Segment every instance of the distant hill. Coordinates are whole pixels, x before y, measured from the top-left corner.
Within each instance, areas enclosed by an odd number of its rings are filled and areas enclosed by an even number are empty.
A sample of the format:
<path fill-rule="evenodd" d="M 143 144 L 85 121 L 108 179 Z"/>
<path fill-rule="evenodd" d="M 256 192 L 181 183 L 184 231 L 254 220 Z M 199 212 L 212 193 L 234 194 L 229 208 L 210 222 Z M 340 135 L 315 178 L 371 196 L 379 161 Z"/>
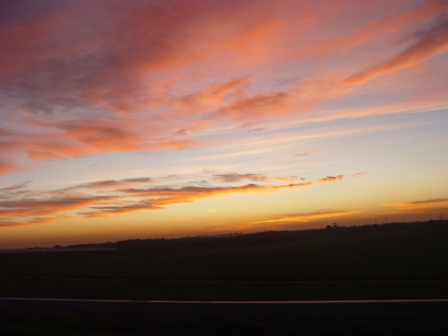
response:
<path fill-rule="evenodd" d="M 90 249 L 94 248 L 101 249 L 113 249 L 121 251 L 154 251 L 180 249 L 193 250 L 213 247 L 218 248 L 256 245 L 263 244 L 271 244 L 283 242 L 313 239 L 318 238 L 373 234 L 376 234 L 434 227 L 448 226 L 448 220 L 431 220 L 426 222 L 396 223 L 350 226 L 347 227 L 334 225 L 321 229 L 298 230 L 292 231 L 268 231 L 252 233 L 239 233 L 220 235 L 201 236 L 177 238 L 135 239 L 124 240 L 115 242 L 79 244 L 67 246 L 70 249 Z M 61 248 L 58 244 L 55 248 Z"/>

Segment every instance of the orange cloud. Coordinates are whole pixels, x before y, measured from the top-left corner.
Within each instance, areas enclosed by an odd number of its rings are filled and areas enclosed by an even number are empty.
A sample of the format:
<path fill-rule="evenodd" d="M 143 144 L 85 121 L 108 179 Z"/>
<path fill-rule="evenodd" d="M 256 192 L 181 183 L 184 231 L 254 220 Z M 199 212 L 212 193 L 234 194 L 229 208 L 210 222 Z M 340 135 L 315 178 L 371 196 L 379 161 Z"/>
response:
<path fill-rule="evenodd" d="M 242 121 L 253 119 L 254 113 L 259 119 L 266 115 L 281 115 L 287 113 L 289 110 L 287 101 L 289 97 L 288 92 L 274 92 L 272 93 L 262 94 L 240 100 L 219 109 L 218 112 L 221 117 L 230 118 L 235 120 Z"/>
<path fill-rule="evenodd" d="M 235 193 L 271 192 L 283 189 L 296 189 L 306 187 L 311 185 L 310 181 L 309 183 L 291 184 L 280 186 L 249 184 L 241 186 L 231 187 L 201 187 L 191 186 L 179 188 L 163 187 L 155 187 L 143 189 L 134 189 L 119 190 L 129 196 L 138 197 L 139 199 L 133 203 L 122 205 L 118 204 L 107 206 L 95 206 L 90 208 L 90 211 L 82 213 L 90 217 L 107 217 L 113 214 L 119 214 L 144 210 L 153 210 L 162 209 L 173 204 L 194 202 L 200 199 Z"/>
<path fill-rule="evenodd" d="M 294 183 L 306 179 L 293 176 L 269 178 L 261 174 L 246 174 L 233 173 L 229 174 L 213 174 L 208 182 L 200 186 L 194 185 L 175 187 L 156 184 L 175 179 L 175 176 L 169 176 L 157 180 L 147 177 L 97 181 L 76 185 L 63 189 L 36 191 L 29 189 L 29 182 L 8 186 L 0 189 L 0 212 L 1 226 L 24 225 L 28 223 L 44 223 L 57 220 L 69 216 L 106 217 L 116 214 L 162 209 L 173 204 L 194 202 L 198 200 L 228 194 L 253 193 L 269 193 L 281 190 L 296 189 L 312 186 L 313 182 Z M 254 183 L 232 186 L 209 185 L 209 183 L 226 182 L 240 182 L 244 180 L 248 180 L 256 182 L 266 182 L 270 180 L 276 180 L 287 184 L 275 185 L 267 183 L 259 184 Z M 329 176 L 319 180 L 329 182 L 342 180 L 343 175 Z"/>
<path fill-rule="evenodd" d="M 195 111 L 195 113 L 202 112 L 208 107 L 207 105 L 220 104 L 224 103 L 229 100 L 234 100 L 246 95 L 248 94 L 245 91 L 249 85 L 250 81 L 250 77 L 245 77 L 241 78 L 235 79 L 229 81 L 209 86 L 202 90 L 182 97 L 175 102 L 179 104 L 183 106 L 187 112 Z"/>
<path fill-rule="evenodd" d="M 5 160 L 0 160 L 0 175 L 3 174 L 5 174 L 14 171 L 18 170 L 18 166 L 10 163 L 4 162 L 1 161 L 7 161 Z"/>
<path fill-rule="evenodd" d="M 420 213 L 424 213 L 428 212 L 430 213 L 434 211 L 440 210 L 444 210 L 444 211 L 448 210 L 448 199 L 432 199 L 434 200 L 416 201 L 412 202 L 394 203 L 385 204 L 386 206 L 391 207 L 397 211 L 401 212 Z"/>
<path fill-rule="evenodd" d="M 60 140 L 56 140 L 40 139 L 32 143 L 26 150 L 29 157 L 34 160 L 42 160 L 56 158 L 60 158 L 75 157 L 83 155 L 89 155 L 94 153 L 93 150 L 81 144 L 72 141 Z"/>
<path fill-rule="evenodd" d="M 68 216 L 75 211 L 77 216 L 96 217 L 105 217 L 115 214 L 126 213 L 144 210 L 152 210 L 161 209 L 172 204 L 193 202 L 199 199 L 207 198 L 230 193 L 248 193 L 271 192 L 283 189 L 294 189 L 301 188 L 311 185 L 311 182 L 305 183 L 281 185 L 281 186 L 251 184 L 229 187 L 221 187 L 217 186 L 203 187 L 189 186 L 178 188 L 155 186 L 144 188 L 140 187 L 154 182 L 149 178 L 134 178 L 130 179 L 100 181 L 77 185 L 61 190 L 46 191 L 44 192 L 25 190 L 27 184 L 14 185 L 0 189 L 0 212 L 1 226 L 25 225 L 31 223 L 46 223 L 51 217 L 52 221 Z"/>
<path fill-rule="evenodd" d="M 224 194 L 258 192 L 270 192 L 285 189 L 296 189 L 306 187 L 311 185 L 311 181 L 307 183 L 292 184 L 277 186 L 267 185 L 249 184 L 232 187 L 201 187 L 191 186 L 179 188 L 161 187 L 157 187 L 145 189 L 134 189 L 122 190 L 130 195 L 152 197 L 151 206 L 164 207 L 171 204 L 180 203 L 191 202 L 195 200 Z"/>
<path fill-rule="evenodd" d="M 361 213 L 358 211 L 334 210 L 322 210 L 317 212 L 296 214 L 290 214 L 266 219 L 256 220 L 250 222 L 254 224 L 271 223 L 282 223 L 299 222 L 303 222 L 301 223 L 308 222 L 328 218 L 339 217 L 344 216 L 348 216 Z"/>

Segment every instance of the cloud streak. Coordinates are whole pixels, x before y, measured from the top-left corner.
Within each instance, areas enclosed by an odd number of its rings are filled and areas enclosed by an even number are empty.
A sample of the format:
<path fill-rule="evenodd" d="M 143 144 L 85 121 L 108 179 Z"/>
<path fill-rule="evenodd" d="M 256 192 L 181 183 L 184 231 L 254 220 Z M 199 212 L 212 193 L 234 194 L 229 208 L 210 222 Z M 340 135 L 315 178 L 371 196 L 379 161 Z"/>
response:
<path fill-rule="evenodd" d="M 327 176 L 318 180 L 319 183 L 324 183 L 335 182 L 343 180 L 344 176 L 345 175 L 339 175 L 335 176 Z"/>
<path fill-rule="evenodd" d="M 360 172 L 358 173 L 350 174 L 348 175 L 352 178 L 358 178 L 368 173 L 366 172 Z"/>
<path fill-rule="evenodd" d="M 282 190 L 295 190 L 312 186 L 315 182 L 309 181 L 305 183 L 304 178 L 291 177 L 283 178 L 272 178 L 273 181 L 282 182 L 290 182 L 285 184 L 275 184 L 267 183 L 271 180 L 266 175 L 249 173 L 243 174 L 234 173 L 230 174 L 215 174 L 211 176 L 209 181 L 212 185 L 199 186 L 191 185 L 180 187 L 163 185 L 164 179 L 154 179 L 147 177 L 97 181 L 76 185 L 63 189 L 58 189 L 43 191 L 35 191 L 28 189 L 28 183 L 13 185 L 0 189 L 0 218 L 5 227 L 41 224 L 52 222 L 75 216 L 82 216 L 90 218 L 107 217 L 117 214 L 122 214 L 143 211 L 160 210 L 174 204 L 185 203 L 192 203 L 203 199 L 232 194 L 272 193 Z M 218 183 L 239 183 L 246 180 L 259 183 L 242 184 L 230 186 L 223 186 Z M 327 177 L 318 181 L 331 179 L 341 180 L 337 177 Z"/>
<path fill-rule="evenodd" d="M 407 202 L 397 203 L 389 203 L 384 205 L 392 208 L 396 211 L 401 212 L 418 213 L 433 212 L 438 210 L 442 210 L 446 211 L 448 208 L 448 199 L 442 198 L 440 199 L 436 199 L 420 201 Z"/>
<path fill-rule="evenodd" d="M 387 61 L 378 64 L 365 71 L 357 73 L 341 81 L 341 85 L 349 85 L 360 84 L 369 80 L 379 75 L 415 65 L 417 63 L 444 51 L 448 48 L 448 17 L 444 17 L 427 30 L 415 33 L 414 36 L 418 40 L 404 51 Z"/>
<path fill-rule="evenodd" d="M 299 157 L 305 157 L 314 155 L 317 153 L 314 151 L 307 151 L 309 152 L 304 152 L 296 154 L 295 155 Z"/>
<path fill-rule="evenodd" d="M 302 223 L 330 218 L 349 216 L 361 213 L 361 211 L 350 210 L 322 210 L 315 212 L 307 213 L 291 214 L 258 220 L 253 221 L 252 223 L 257 224 L 285 224 L 297 222 Z"/>
<path fill-rule="evenodd" d="M 258 174 L 244 174 L 230 173 L 228 174 L 220 174 L 214 175 L 214 180 L 225 182 L 239 182 L 243 180 L 248 180 L 256 182 L 260 182 L 267 181 L 268 177 L 264 175 Z"/>

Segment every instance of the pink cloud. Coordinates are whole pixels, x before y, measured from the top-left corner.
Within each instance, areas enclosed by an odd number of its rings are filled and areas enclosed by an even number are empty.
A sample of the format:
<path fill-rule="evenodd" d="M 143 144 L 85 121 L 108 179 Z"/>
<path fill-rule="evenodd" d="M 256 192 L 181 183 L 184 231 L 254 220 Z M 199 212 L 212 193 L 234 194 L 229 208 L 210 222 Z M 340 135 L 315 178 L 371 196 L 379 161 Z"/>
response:
<path fill-rule="evenodd" d="M 233 119 L 239 121 L 253 120 L 253 116 L 256 115 L 258 119 L 266 115 L 281 115 L 289 112 L 287 100 L 288 100 L 288 93 L 284 92 L 274 92 L 254 96 L 239 100 L 219 109 L 218 113 L 219 113 L 221 117 Z"/>
<path fill-rule="evenodd" d="M 442 18 L 448 7 L 445 1 L 429 1 L 413 7 L 406 2 L 385 3 L 352 1 L 328 3 L 323 7 L 312 1 L 215 1 L 205 7 L 202 1 L 140 2 L 82 1 L 76 2 L 45 2 L 39 5 L 29 4 L 25 15 L 20 1 L 4 5 L 1 11 L 0 39 L 2 43 L 0 78 L 1 120 L 8 124 L 8 130 L 0 129 L 0 175 L 21 170 L 19 156 L 25 154 L 33 160 L 75 157 L 110 152 L 147 151 L 201 146 L 196 136 L 222 124 L 250 128 L 269 118 L 286 118 L 315 111 L 320 107 L 333 104 L 332 99 L 349 94 L 356 86 L 382 74 L 395 72 L 404 67 L 414 66 L 446 50 L 446 19 Z M 378 61 L 373 51 L 380 47 L 388 52 Z M 287 76 L 294 77 L 290 84 L 284 84 Z M 439 90 L 438 99 L 443 98 L 444 90 Z M 358 13 L 355 21 L 351 11 Z M 322 63 L 318 60 L 332 59 Z"/>
<path fill-rule="evenodd" d="M 245 91 L 250 83 L 250 77 L 242 77 L 244 78 L 233 79 L 229 81 L 209 86 L 197 92 L 192 93 L 178 99 L 177 103 L 184 106 L 187 111 L 195 110 L 196 111 L 203 112 L 207 105 L 214 104 L 220 104 L 237 99 L 248 94 Z"/>
<path fill-rule="evenodd" d="M 414 34 L 417 40 L 418 41 L 414 43 L 404 51 L 395 56 L 391 59 L 378 64 L 365 71 L 359 72 L 343 80 L 341 84 L 346 85 L 350 85 L 362 83 L 384 73 L 395 71 L 407 67 L 409 67 L 447 49 L 448 47 L 448 19 L 443 19 L 428 29 Z"/>
<path fill-rule="evenodd" d="M 368 173 L 366 172 L 362 172 L 358 173 L 350 174 L 348 175 L 352 178 L 358 178 Z"/>
<path fill-rule="evenodd" d="M 343 22 L 348 26 L 346 34 L 330 35 L 332 39 L 317 40 L 310 43 L 302 45 L 293 52 L 293 56 L 301 56 L 325 58 L 336 55 L 345 56 L 355 50 L 372 43 L 381 45 L 385 48 L 389 47 L 388 40 L 383 37 L 386 35 L 391 35 L 409 31 L 414 29 L 420 25 L 425 25 L 427 21 L 438 17 L 448 9 L 448 5 L 445 1 L 431 0 L 415 5 L 409 2 L 395 2 L 393 5 L 387 1 L 382 4 L 361 2 L 351 2 L 349 5 L 352 10 L 344 10 L 348 3 L 334 3 L 326 8 L 324 14 L 327 18 L 327 24 L 334 27 L 335 24 Z M 352 12 L 358 12 L 360 16 L 364 15 L 370 17 L 364 24 L 356 25 L 357 20 L 351 20 Z M 380 10 L 388 5 L 388 11 Z M 374 13 L 373 19 L 370 19 L 372 13 Z M 340 32 L 335 28 L 335 34 Z M 319 21 L 315 24 L 323 25 Z M 406 42 L 405 38 L 400 42 Z"/>
<path fill-rule="evenodd" d="M 345 175 L 339 175 L 335 176 L 327 176 L 324 178 L 319 179 L 319 181 L 320 183 L 335 182 L 343 180 L 344 176 Z"/>

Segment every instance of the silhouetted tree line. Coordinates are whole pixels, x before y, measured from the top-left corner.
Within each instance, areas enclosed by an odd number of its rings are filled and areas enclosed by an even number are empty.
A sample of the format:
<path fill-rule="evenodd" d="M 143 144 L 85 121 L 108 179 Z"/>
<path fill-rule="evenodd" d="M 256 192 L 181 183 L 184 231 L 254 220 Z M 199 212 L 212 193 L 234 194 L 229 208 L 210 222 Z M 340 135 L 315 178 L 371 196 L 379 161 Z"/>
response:
<path fill-rule="evenodd" d="M 83 244 L 67 246 L 70 248 L 112 248 L 118 251 L 144 251 L 153 252 L 171 250 L 199 250 L 213 248 L 222 248 L 245 247 L 249 245 L 259 245 L 283 243 L 308 239 L 325 238 L 354 235 L 361 235 L 397 232 L 407 230 L 436 227 L 448 225 L 448 220 L 432 220 L 425 222 L 399 223 L 378 224 L 354 226 L 345 227 L 334 224 L 323 229 L 317 229 L 290 231 L 268 231 L 253 233 L 238 234 L 227 236 L 205 236 L 174 238 L 167 239 L 163 238 L 149 239 L 132 239 L 115 242 Z"/>

